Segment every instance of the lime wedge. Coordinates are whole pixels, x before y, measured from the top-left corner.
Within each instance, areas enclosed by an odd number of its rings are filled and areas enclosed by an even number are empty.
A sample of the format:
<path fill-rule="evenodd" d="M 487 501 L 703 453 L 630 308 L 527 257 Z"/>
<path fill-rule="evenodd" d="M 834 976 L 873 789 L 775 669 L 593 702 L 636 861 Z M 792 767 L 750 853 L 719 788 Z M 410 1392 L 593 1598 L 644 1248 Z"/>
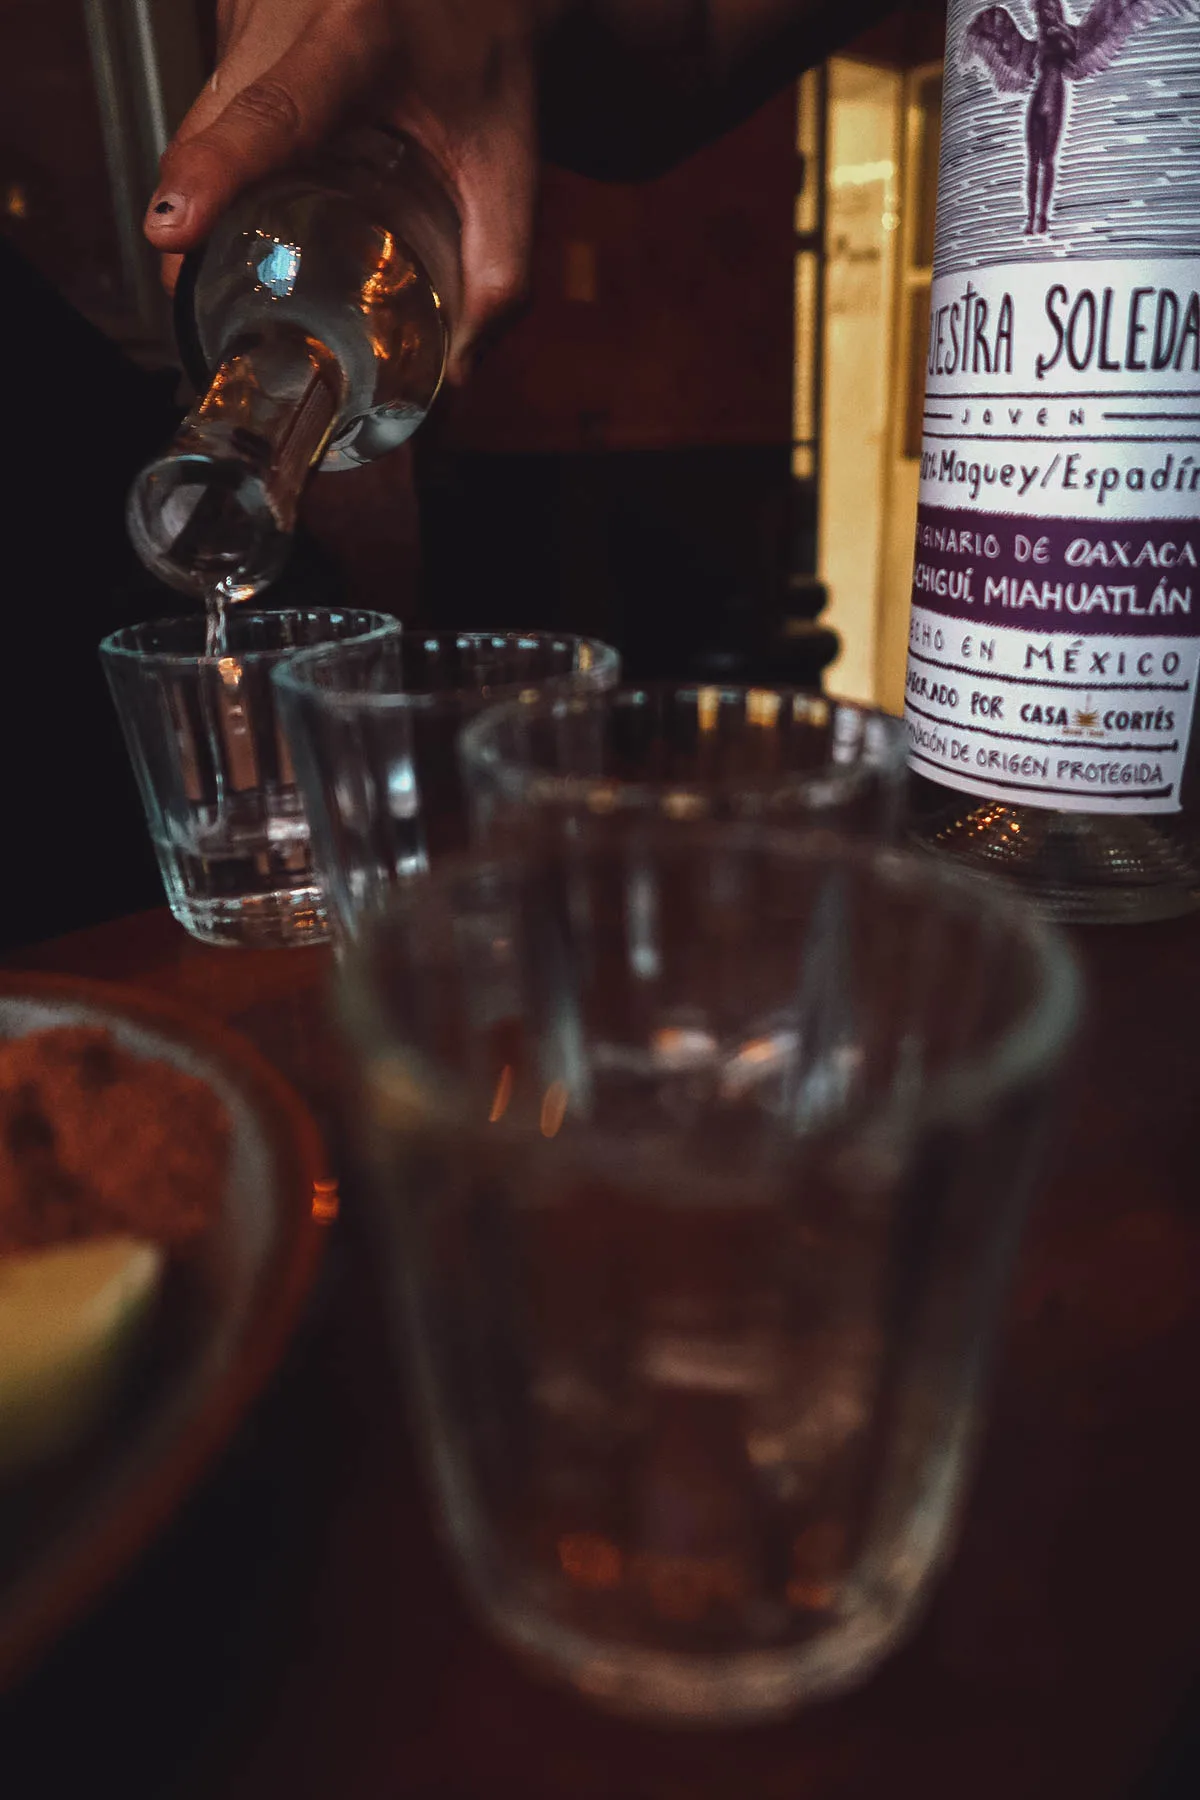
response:
<path fill-rule="evenodd" d="M 0 1478 L 65 1450 L 95 1422 L 112 1393 L 156 1291 L 163 1267 L 163 1252 L 155 1245 L 128 1238 L 108 1237 L 0 1257 Z"/>

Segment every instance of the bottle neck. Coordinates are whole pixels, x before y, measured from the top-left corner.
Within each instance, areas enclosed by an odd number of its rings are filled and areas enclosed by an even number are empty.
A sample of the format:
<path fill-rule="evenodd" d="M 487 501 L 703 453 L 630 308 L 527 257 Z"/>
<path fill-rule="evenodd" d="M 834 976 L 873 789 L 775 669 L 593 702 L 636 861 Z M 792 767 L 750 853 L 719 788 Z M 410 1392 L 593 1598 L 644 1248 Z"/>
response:
<path fill-rule="evenodd" d="M 129 503 L 129 527 L 142 561 L 168 584 L 198 598 L 244 599 L 261 590 L 277 575 L 286 557 L 304 484 L 326 446 L 342 405 L 344 384 L 338 361 L 324 345 L 292 325 L 257 329 L 233 343 L 203 396 L 187 415 L 167 452 L 138 476 Z"/>

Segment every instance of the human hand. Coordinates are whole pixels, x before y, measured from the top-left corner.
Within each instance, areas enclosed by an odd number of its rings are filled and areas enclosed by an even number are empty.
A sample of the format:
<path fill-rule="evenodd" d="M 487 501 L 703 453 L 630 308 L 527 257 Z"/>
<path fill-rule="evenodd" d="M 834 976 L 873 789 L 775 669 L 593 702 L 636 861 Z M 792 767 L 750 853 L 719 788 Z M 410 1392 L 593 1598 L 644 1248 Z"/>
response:
<path fill-rule="evenodd" d="M 564 0 L 219 0 L 219 60 L 213 79 L 186 116 L 161 162 L 160 181 L 146 214 L 145 234 L 165 256 L 167 285 L 173 285 L 179 254 L 201 243 L 221 213 L 244 187 L 324 140 L 344 122 L 388 122 L 418 141 L 437 165 L 458 207 L 462 225 L 463 301 L 448 372 L 451 380 L 462 381 L 482 333 L 522 296 L 527 278 L 536 174 L 534 58 L 537 38 Z"/>

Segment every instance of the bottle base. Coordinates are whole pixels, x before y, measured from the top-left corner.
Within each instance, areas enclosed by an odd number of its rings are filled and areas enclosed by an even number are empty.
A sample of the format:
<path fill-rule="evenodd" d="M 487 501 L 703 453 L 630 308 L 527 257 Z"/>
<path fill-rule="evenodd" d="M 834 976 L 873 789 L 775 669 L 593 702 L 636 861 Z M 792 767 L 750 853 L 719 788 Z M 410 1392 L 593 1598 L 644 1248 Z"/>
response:
<path fill-rule="evenodd" d="M 1200 909 L 1200 846 L 1182 834 L 1174 815 L 1130 817 L 1057 813 L 987 800 L 968 810 L 915 819 L 910 826 L 912 838 L 939 858 L 1011 881 L 1044 916 L 1065 923 L 1147 923 L 1175 918 Z"/>

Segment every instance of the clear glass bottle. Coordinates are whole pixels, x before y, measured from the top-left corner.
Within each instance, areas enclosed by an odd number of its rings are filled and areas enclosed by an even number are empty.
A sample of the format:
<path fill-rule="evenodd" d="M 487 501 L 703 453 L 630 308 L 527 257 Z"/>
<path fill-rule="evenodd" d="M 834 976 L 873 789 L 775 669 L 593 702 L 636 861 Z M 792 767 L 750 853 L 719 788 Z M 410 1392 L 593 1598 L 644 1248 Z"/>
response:
<path fill-rule="evenodd" d="M 269 584 L 285 562 L 302 489 L 313 469 L 350 469 L 404 442 L 422 422 L 440 386 L 458 309 L 461 282 L 458 212 L 418 148 L 403 136 L 372 129 L 348 136 L 311 165 L 298 167 L 248 190 L 222 218 L 201 253 L 187 262 L 177 293 L 176 328 L 184 361 L 200 395 L 166 452 L 137 476 L 128 505 L 129 532 L 145 566 L 173 587 L 209 602 L 246 599 Z"/>
<path fill-rule="evenodd" d="M 950 0 L 937 225 L 906 704 L 914 832 L 936 852 L 1014 878 L 1053 916 L 1090 921 L 1151 920 L 1191 910 L 1200 898 L 1200 737 L 1192 719 L 1200 653 L 1200 30 L 1200 0 L 1096 1 L 1076 19 L 1059 0 L 1011 0 L 1011 8 Z"/>

